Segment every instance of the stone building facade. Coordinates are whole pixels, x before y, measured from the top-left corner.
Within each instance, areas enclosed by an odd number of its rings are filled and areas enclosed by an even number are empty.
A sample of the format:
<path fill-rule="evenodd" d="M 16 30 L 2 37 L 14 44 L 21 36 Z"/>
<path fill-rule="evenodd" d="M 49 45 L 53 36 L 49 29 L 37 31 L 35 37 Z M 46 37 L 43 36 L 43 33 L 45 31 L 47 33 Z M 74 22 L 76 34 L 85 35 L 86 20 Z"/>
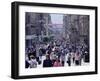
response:
<path fill-rule="evenodd" d="M 31 46 L 33 42 L 41 41 L 43 39 L 40 37 L 48 36 L 49 32 L 48 24 L 51 23 L 51 19 L 49 14 L 47 13 L 40 13 L 26 12 L 25 17 L 26 18 L 25 21 L 25 32 L 26 46 Z"/>
<path fill-rule="evenodd" d="M 70 14 L 65 15 L 63 16 L 63 20 L 64 34 L 65 39 L 66 37 L 67 42 L 75 44 L 76 43 L 86 43 L 84 42 L 90 43 L 88 42 L 89 40 L 89 16 L 87 15 L 77 15 L 71 14 L 73 15 Z"/>

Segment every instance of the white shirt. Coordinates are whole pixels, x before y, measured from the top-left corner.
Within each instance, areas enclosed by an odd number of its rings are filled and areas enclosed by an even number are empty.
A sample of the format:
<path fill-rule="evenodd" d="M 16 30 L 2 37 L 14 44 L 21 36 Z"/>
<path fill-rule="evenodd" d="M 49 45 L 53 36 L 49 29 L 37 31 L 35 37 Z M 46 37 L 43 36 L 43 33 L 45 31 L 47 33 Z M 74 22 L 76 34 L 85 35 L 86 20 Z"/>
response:
<path fill-rule="evenodd" d="M 28 67 L 32 68 L 36 68 L 37 66 L 37 61 L 34 59 L 32 59 L 27 62 L 31 65 Z"/>

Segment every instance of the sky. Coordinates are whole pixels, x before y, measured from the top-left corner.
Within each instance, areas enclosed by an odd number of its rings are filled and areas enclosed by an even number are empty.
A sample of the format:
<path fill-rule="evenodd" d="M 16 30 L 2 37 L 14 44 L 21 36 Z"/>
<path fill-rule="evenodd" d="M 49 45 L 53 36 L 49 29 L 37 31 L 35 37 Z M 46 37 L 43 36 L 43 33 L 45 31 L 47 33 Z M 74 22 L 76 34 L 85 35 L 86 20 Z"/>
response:
<path fill-rule="evenodd" d="M 53 24 L 63 24 L 63 14 L 50 14 L 51 16 L 51 20 Z"/>

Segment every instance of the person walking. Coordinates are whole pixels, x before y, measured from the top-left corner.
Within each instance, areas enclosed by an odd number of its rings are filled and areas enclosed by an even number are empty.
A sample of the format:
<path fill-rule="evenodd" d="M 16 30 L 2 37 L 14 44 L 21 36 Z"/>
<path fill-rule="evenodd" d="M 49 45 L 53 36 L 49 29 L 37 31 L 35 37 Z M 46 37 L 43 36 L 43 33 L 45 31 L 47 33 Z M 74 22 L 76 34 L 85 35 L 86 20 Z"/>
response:
<path fill-rule="evenodd" d="M 53 67 L 61 67 L 62 65 L 58 57 L 56 57 L 56 61 L 54 63 Z"/>
<path fill-rule="evenodd" d="M 61 55 L 61 62 L 63 67 L 65 63 L 65 57 L 66 53 L 65 55 L 65 49 L 63 49 Z"/>
<path fill-rule="evenodd" d="M 69 67 L 70 65 L 71 67 L 71 53 L 68 53 L 67 62 Z"/>
<path fill-rule="evenodd" d="M 56 56 L 58 56 L 52 51 L 50 55 L 51 61 L 52 59 L 52 63 L 53 65 L 56 60 Z"/>
<path fill-rule="evenodd" d="M 32 55 L 30 55 L 30 60 L 28 61 L 30 69 L 31 68 L 36 68 L 37 67 L 37 63 L 36 58 Z"/>
<path fill-rule="evenodd" d="M 75 65 L 79 65 L 80 61 L 80 57 L 81 58 L 79 53 L 78 51 L 75 55 Z"/>
<path fill-rule="evenodd" d="M 75 60 L 75 52 L 72 52 L 71 54 L 73 62 L 74 64 Z"/>
<path fill-rule="evenodd" d="M 47 53 L 46 58 L 43 62 L 43 67 L 52 67 L 53 65 L 49 55 Z"/>

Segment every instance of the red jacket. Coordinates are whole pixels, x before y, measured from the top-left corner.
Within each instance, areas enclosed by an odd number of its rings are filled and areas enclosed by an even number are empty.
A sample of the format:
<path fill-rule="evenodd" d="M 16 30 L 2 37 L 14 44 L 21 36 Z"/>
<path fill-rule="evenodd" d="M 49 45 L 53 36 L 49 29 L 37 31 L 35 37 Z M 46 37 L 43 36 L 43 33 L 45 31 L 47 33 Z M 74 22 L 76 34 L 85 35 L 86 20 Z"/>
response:
<path fill-rule="evenodd" d="M 57 67 L 59 67 L 63 65 L 59 62 L 55 61 L 54 65 L 52 66 Z"/>

